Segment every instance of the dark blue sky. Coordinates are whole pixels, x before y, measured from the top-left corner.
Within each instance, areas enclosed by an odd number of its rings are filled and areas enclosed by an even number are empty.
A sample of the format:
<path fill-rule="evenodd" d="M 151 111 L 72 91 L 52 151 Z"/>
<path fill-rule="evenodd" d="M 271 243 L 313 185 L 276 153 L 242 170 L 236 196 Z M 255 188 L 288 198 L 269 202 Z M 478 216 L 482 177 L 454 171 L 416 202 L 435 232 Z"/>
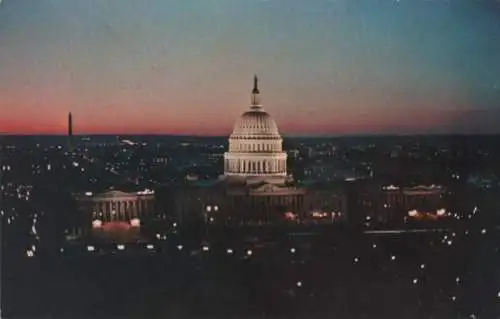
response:
<path fill-rule="evenodd" d="M 436 133 L 500 132 L 500 0 L 267 0 L 146 0 L 3 0 L 0 6 L 0 122 L 3 131 L 41 133 L 64 132 L 67 111 L 74 112 L 76 132 L 107 132 L 224 134 L 230 131 L 235 118 L 247 108 L 253 73 L 257 73 L 261 79 L 263 102 L 284 133 Z"/>

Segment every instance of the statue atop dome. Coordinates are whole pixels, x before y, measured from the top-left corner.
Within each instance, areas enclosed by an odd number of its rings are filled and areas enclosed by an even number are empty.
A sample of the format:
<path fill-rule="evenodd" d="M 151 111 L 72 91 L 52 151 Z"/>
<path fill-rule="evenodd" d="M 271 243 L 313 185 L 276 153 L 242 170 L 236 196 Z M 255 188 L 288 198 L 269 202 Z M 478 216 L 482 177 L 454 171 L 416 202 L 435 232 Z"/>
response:
<path fill-rule="evenodd" d="M 252 94 L 258 94 L 260 93 L 258 87 L 258 79 L 256 75 L 254 75 L 254 86 L 252 92 Z"/>
<path fill-rule="evenodd" d="M 258 79 L 256 75 L 254 75 L 254 84 L 252 92 L 252 96 L 251 107 L 254 111 L 255 110 L 261 109 L 261 107 L 258 95 L 260 94 L 260 92 L 258 88 Z"/>

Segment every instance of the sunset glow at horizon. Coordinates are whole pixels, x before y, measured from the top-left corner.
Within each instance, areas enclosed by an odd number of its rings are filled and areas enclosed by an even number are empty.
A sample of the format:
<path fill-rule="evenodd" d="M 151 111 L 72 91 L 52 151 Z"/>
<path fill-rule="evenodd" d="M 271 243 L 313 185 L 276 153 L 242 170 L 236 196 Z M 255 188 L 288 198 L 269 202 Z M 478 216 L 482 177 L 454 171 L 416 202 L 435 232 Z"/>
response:
<path fill-rule="evenodd" d="M 237 117 L 249 108 L 254 73 L 259 76 L 262 102 L 284 135 L 500 133 L 500 2 L 493 0 L 358 0 L 270 1 L 252 0 L 183 1 L 165 0 L 138 1 L 66 0 L 3 0 L 0 5 L 0 132 L 16 134 L 66 134 L 68 112 L 73 114 L 74 134 L 137 134 L 228 135 Z"/>

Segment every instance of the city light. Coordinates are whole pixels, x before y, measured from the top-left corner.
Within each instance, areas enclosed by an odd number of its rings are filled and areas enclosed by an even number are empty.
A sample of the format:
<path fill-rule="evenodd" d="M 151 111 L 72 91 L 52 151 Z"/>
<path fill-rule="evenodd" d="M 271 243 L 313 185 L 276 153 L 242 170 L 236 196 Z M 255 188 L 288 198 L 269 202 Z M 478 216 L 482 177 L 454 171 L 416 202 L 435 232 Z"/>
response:
<path fill-rule="evenodd" d="M 125 248 L 125 246 L 121 244 L 119 245 L 117 245 L 117 249 L 121 251 L 123 251 Z"/>
<path fill-rule="evenodd" d="M 446 210 L 442 208 L 443 209 L 438 209 L 436 213 L 437 213 L 438 216 L 444 216 L 446 214 Z"/>
<path fill-rule="evenodd" d="M 149 251 L 150 250 L 154 249 L 154 245 L 150 244 L 146 245 L 146 247 Z"/>
<path fill-rule="evenodd" d="M 92 223 L 92 227 L 94 228 L 98 228 L 102 227 L 102 221 L 98 219 L 94 220 Z"/>
<path fill-rule="evenodd" d="M 395 261 L 396 260 L 396 256 L 394 255 L 391 256 L 391 261 Z"/>
<path fill-rule="evenodd" d="M 294 248 L 290 248 L 290 251 L 293 255 L 296 251 L 296 249 Z"/>
<path fill-rule="evenodd" d="M 227 254 L 233 254 L 233 250 L 230 248 L 229 248 L 226 250 Z"/>
<path fill-rule="evenodd" d="M 95 247 L 90 245 L 88 246 L 87 247 L 87 251 L 91 252 L 95 251 Z"/>
<path fill-rule="evenodd" d="M 301 286 L 302 288 L 302 282 L 300 281 L 299 280 L 296 284 L 296 286 L 300 288 Z"/>
<path fill-rule="evenodd" d="M 247 250 L 247 255 L 250 256 L 253 254 L 252 250 Z"/>
<path fill-rule="evenodd" d="M 408 212 L 408 216 L 413 217 L 417 216 L 418 214 L 417 210 L 411 210 Z"/>
<path fill-rule="evenodd" d="M 140 223 L 140 219 L 136 218 L 135 218 L 131 220 L 130 221 L 130 225 L 133 227 L 139 227 L 141 222 Z"/>
<path fill-rule="evenodd" d="M 206 252 L 209 251 L 209 247 L 208 246 L 204 246 L 203 245 L 202 250 Z"/>
<path fill-rule="evenodd" d="M 32 258 L 30 257 L 34 257 L 34 252 L 31 250 L 27 250 L 26 253 L 27 257 Z"/>
<path fill-rule="evenodd" d="M 178 250 L 182 250 L 183 249 L 183 245 L 179 245 L 177 246 Z"/>

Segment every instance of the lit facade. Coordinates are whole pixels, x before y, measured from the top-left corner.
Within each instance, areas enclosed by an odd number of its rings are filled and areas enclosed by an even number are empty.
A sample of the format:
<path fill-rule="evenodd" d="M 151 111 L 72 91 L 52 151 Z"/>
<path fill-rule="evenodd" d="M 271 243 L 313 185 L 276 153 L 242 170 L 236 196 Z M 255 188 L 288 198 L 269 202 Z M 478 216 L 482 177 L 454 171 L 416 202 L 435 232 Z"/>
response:
<path fill-rule="evenodd" d="M 353 194 L 355 198 L 354 209 L 358 214 L 354 217 L 358 221 L 363 221 L 369 218 L 380 222 L 403 221 L 408 217 L 409 212 L 415 211 L 424 213 L 435 214 L 442 209 L 447 210 L 449 204 L 446 200 L 447 191 L 444 187 L 437 185 L 424 185 L 408 187 L 403 187 L 391 185 L 381 186 L 370 185 L 356 190 Z"/>
<path fill-rule="evenodd" d="M 125 192 L 114 190 L 96 194 L 89 192 L 77 195 L 76 199 L 79 211 L 83 218 L 85 224 L 84 231 L 94 228 L 100 228 L 105 226 L 106 224 L 123 222 L 135 227 L 140 225 L 140 221 L 154 216 L 155 212 L 155 203 L 154 192 L 149 190 L 134 192 Z"/>

